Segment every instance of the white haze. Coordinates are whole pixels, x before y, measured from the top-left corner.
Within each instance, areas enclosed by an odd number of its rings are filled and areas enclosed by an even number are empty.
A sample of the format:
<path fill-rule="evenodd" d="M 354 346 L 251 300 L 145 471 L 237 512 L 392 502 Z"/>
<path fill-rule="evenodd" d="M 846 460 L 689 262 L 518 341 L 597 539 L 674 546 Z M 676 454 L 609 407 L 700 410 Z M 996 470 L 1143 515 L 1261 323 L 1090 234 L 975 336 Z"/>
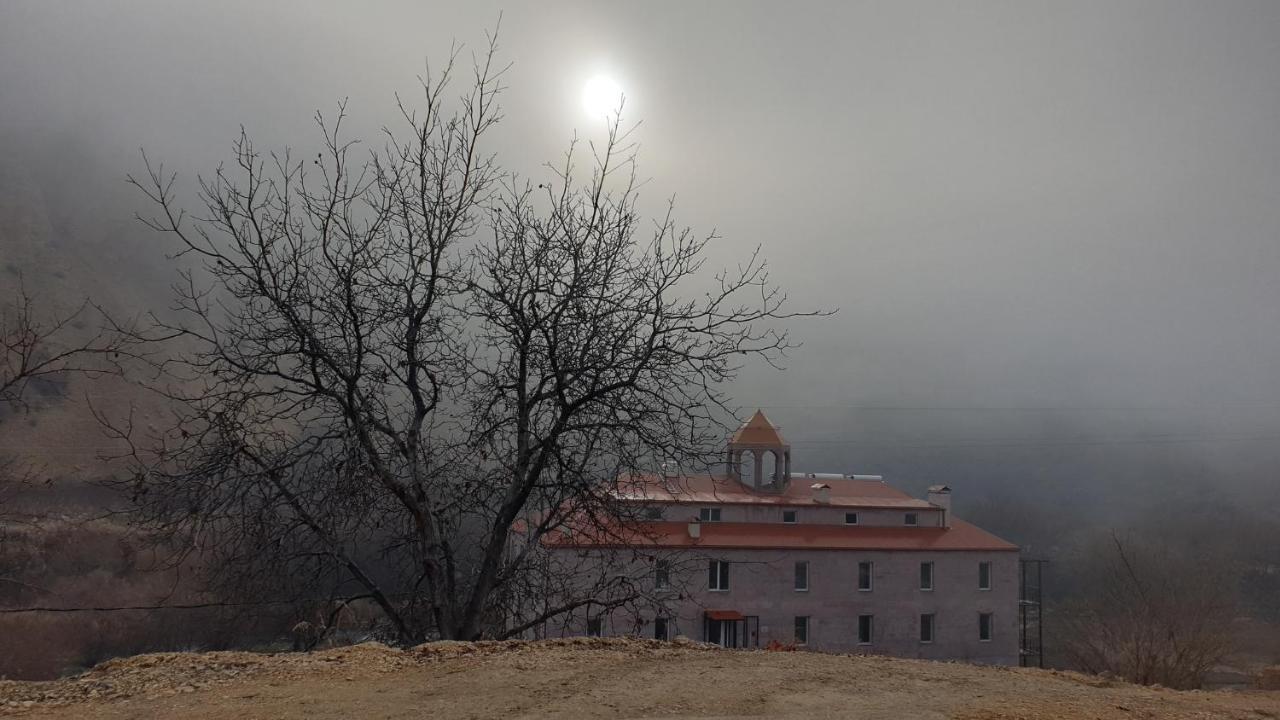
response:
<path fill-rule="evenodd" d="M 581 111 L 582 83 L 599 72 L 616 78 L 628 95 L 651 210 L 675 194 L 681 221 L 722 234 L 710 264 L 732 264 L 759 245 L 797 308 L 839 308 L 836 317 L 794 324 L 801 347 L 782 373 L 753 366 L 734 390 L 743 407 L 763 406 L 796 444 L 799 470 L 885 472 L 909 488 L 950 480 L 959 492 L 1043 494 L 1090 503 L 1180 489 L 1278 497 L 1273 473 L 1280 460 L 1280 328 L 1280 4 L 1262 2 L 710 3 L 561 3 L 63 2 L 10 0 L 0 8 L 0 161 L 46 185 L 56 207 L 95 209 L 79 233 L 109 226 L 140 269 L 162 266 L 163 243 L 127 221 L 140 203 L 118 183 L 139 168 L 138 147 L 190 177 L 224 159 L 241 123 L 264 148 L 314 143 L 311 115 L 348 96 L 353 133 L 370 140 L 392 116 L 394 92 L 411 97 L 425 60 L 440 62 L 454 39 L 476 50 L 501 13 L 502 58 L 511 62 L 504 127 L 494 148 L 508 167 L 528 174 L 559 156 L 575 129 L 588 138 L 599 131 Z M 130 297 L 163 299 L 163 274 L 112 279 L 155 287 Z"/>

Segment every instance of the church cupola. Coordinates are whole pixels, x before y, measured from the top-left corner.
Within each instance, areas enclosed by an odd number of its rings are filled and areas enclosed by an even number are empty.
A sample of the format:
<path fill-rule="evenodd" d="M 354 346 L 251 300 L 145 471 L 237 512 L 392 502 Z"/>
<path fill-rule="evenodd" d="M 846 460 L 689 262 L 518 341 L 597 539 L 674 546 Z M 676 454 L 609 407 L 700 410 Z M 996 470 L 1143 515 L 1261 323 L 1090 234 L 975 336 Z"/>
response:
<path fill-rule="evenodd" d="M 779 492 L 785 489 L 791 473 L 791 461 L 790 446 L 783 438 L 778 430 L 761 411 L 757 410 L 752 417 L 735 432 L 727 445 L 727 467 L 729 476 L 754 489 Z"/>

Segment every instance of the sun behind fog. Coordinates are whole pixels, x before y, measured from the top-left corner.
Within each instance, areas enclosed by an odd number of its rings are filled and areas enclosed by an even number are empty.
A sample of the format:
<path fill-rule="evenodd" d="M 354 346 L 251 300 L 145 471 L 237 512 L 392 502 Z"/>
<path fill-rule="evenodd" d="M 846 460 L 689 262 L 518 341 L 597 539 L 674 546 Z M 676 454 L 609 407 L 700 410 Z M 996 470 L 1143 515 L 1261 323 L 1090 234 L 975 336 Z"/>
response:
<path fill-rule="evenodd" d="M 590 78 L 584 85 L 582 96 L 582 103 L 587 114 L 595 118 L 611 118 L 619 112 L 623 97 L 623 90 L 617 82 L 607 75 L 597 75 Z"/>

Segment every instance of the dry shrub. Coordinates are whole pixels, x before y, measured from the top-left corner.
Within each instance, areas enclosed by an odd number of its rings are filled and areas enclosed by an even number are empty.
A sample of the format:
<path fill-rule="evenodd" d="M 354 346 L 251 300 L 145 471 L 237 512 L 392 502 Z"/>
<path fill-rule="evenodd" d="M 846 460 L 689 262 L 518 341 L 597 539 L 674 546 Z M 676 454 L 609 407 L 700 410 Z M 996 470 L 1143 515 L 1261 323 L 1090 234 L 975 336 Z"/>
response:
<path fill-rule="evenodd" d="M 1261 669 L 1255 677 L 1255 684 L 1257 688 L 1264 690 L 1280 690 L 1280 666 L 1273 666 Z"/>
<path fill-rule="evenodd" d="M 1227 656 L 1232 646 L 1232 623 L 1238 605 L 1233 587 L 1222 567 L 1211 561 L 1155 543 L 1113 536 L 1089 548 L 1085 586 L 1074 600 L 1064 605 L 1061 615 L 1063 651 L 1074 667 L 1089 673 L 1113 675 L 1135 683 L 1185 689 L 1201 687 L 1206 674 Z"/>

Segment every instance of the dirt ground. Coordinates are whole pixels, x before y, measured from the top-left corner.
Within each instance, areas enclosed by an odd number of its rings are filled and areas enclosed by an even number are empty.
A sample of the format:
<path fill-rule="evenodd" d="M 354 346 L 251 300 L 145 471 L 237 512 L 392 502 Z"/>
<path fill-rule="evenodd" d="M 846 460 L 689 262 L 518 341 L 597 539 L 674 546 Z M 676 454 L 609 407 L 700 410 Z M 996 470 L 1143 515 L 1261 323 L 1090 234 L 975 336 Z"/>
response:
<path fill-rule="evenodd" d="M 31 718 L 280 718 L 318 720 L 333 718 L 746 718 L 1124 718 L 1280 718 L 1280 692 L 1185 692 L 1134 686 L 1071 673 L 976 666 L 963 664 L 795 652 L 725 651 L 700 645 L 631 640 L 578 639 L 546 642 L 438 643 L 402 651 L 371 643 L 307 654 L 267 655 L 235 652 L 155 654 L 111 661 L 80 677 L 50 682 L 0 682 L 0 714 Z"/>

